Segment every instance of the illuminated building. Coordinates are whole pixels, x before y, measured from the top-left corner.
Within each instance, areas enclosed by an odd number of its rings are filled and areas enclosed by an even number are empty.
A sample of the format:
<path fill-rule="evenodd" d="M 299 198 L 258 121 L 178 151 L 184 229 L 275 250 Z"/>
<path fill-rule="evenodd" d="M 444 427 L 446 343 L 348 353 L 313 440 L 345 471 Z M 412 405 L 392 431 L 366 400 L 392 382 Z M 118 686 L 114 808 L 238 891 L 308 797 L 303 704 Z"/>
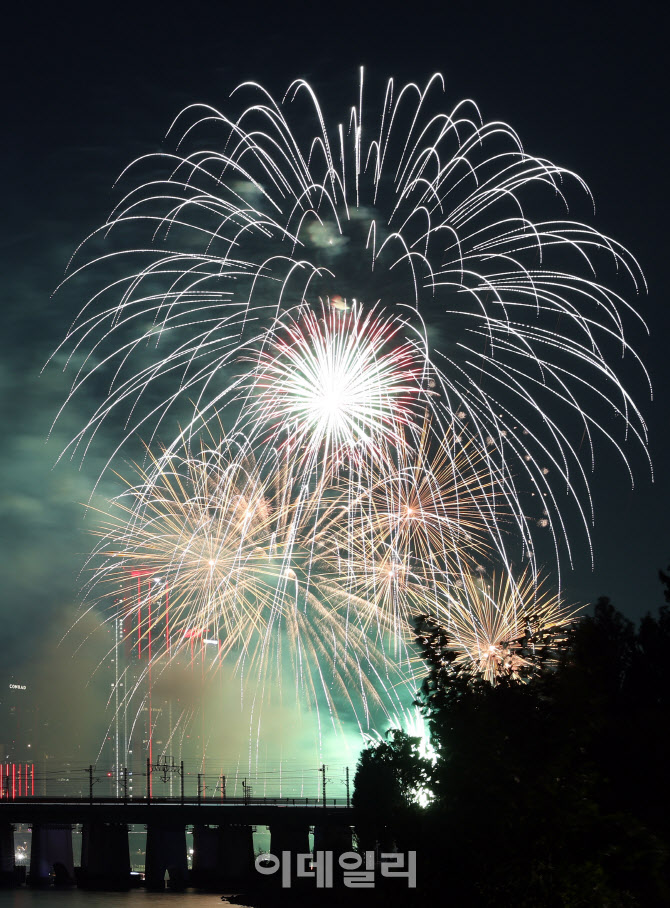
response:
<path fill-rule="evenodd" d="M 41 726 L 41 719 L 34 695 L 25 679 L 6 674 L 0 681 L 0 797 L 15 797 L 35 794 L 35 770 L 34 759 L 39 750 Z"/>
<path fill-rule="evenodd" d="M 163 684 L 167 669 L 178 669 L 196 688 L 204 680 L 207 666 L 218 657 L 220 646 L 218 639 L 209 639 L 205 631 L 179 631 L 178 638 L 172 636 L 170 621 L 170 603 L 167 585 L 150 571 L 137 569 L 129 572 L 132 585 L 125 585 L 122 595 L 114 600 L 113 642 L 108 661 L 111 672 L 109 709 L 110 717 L 102 758 L 111 783 L 110 794 L 123 795 L 125 786 L 129 797 L 143 797 L 146 793 L 146 760 L 153 764 L 165 756 L 194 765 L 204 763 L 204 745 L 203 737 L 192 731 L 194 709 L 184 707 L 177 687 Z M 179 783 L 171 778 L 164 794 L 174 794 L 173 787 Z"/>

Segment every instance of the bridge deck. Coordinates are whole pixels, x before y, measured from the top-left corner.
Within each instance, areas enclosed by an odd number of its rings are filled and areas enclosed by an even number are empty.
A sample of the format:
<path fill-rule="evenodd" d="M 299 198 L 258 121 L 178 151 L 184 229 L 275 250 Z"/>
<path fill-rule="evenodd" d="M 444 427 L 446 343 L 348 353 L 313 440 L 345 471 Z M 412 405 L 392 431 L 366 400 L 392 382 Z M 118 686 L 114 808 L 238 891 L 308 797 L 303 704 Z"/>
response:
<path fill-rule="evenodd" d="M 351 825 L 353 821 L 353 809 L 348 806 L 345 799 L 328 799 L 326 803 L 312 798 L 232 798 L 224 800 L 220 798 L 156 798 L 148 799 L 81 798 L 27 797 L 11 799 L 0 799 L 0 821 L 15 823 L 63 823 L 70 824 L 97 821 L 133 824 L 145 824 L 156 821 L 168 823 L 191 825 L 218 825 L 228 823 L 259 825 L 270 825 L 274 822 L 303 822 L 322 825 Z"/>

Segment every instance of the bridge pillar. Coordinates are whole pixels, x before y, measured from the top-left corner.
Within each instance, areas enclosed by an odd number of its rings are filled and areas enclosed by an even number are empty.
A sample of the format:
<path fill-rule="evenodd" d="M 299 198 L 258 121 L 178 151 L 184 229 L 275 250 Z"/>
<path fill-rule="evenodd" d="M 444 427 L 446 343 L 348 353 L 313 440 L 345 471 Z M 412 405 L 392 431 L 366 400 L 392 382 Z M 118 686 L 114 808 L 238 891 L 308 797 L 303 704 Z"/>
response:
<path fill-rule="evenodd" d="M 253 834 L 252 826 L 248 825 L 229 824 L 220 827 L 223 847 L 223 877 L 226 884 L 237 884 L 246 881 L 255 875 Z"/>
<path fill-rule="evenodd" d="M 78 877 L 78 883 L 84 888 L 124 891 L 130 888 L 130 862 L 128 828 L 126 824 L 96 821 L 84 824 L 82 834 L 81 872 Z"/>
<path fill-rule="evenodd" d="M 193 861 L 191 875 L 191 882 L 195 887 L 207 889 L 218 889 L 226 885 L 236 885 L 249 879 L 253 873 L 254 865 L 253 835 L 251 826 L 246 825 L 226 824 L 218 827 L 198 826 L 193 827 Z"/>
<path fill-rule="evenodd" d="M 166 871 L 169 878 L 168 887 L 174 890 L 183 890 L 187 884 L 188 868 L 187 861 L 185 828 L 184 824 L 170 824 L 151 822 L 147 827 L 145 870 L 145 878 L 147 889 L 160 890 L 165 889 L 165 879 Z"/>
<path fill-rule="evenodd" d="M 193 886 L 206 889 L 214 888 L 218 883 L 220 875 L 221 853 L 220 828 L 199 825 L 193 827 L 193 853 L 191 875 L 190 879 Z"/>
<path fill-rule="evenodd" d="M 291 879 L 296 879 L 297 865 L 297 854 L 310 854 L 309 833 L 310 824 L 292 818 L 273 823 L 270 828 L 271 837 L 270 852 L 283 861 L 283 852 L 289 852 L 291 865 L 290 870 Z M 278 873 L 270 878 L 276 881 L 281 881 L 282 874 Z"/>
<path fill-rule="evenodd" d="M 14 841 L 14 827 L 11 823 L 2 822 L 0 825 L 0 886 L 6 886 L 11 885 L 15 882 Z"/>
<path fill-rule="evenodd" d="M 342 854 L 352 851 L 352 827 L 343 825 L 321 825 L 317 824 L 314 828 L 314 851 L 331 851 L 336 859 Z"/>
<path fill-rule="evenodd" d="M 32 887 L 44 886 L 50 884 L 50 874 L 54 872 L 54 881 L 56 885 L 72 885 L 74 881 L 74 873 L 72 843 L 72 828 L 70 824 L 42 823 L 32 825 L 32 837 L 29 882 Z"/>

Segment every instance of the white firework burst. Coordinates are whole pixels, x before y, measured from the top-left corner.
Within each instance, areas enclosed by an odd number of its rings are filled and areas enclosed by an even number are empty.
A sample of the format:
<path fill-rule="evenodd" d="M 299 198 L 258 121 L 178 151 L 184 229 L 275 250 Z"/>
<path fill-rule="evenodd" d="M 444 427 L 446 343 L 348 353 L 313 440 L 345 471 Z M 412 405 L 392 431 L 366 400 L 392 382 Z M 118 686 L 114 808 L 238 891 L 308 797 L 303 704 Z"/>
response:
<path fill-rule="evenodd" d="M 595 456 L 595 436 L 603 435 L 626 460 L 622 439 L 634 435 L 646 452 L 646 430 L 640 412 L 612 366 L 616 351 L 635 357 L 624 334 L 627 323 L 638 318 L 624 293 L 645 286 L 637 262 L 620 244 L 566 215 L 569 194 L 588 192 L 581 178 L 546 159 L 527 154 L 513 128 L 501 122 L 485 122 L 473 101 L 460 102 L 448 114 L 435 105 L 443 79 L 435 75 L 425 87 L 388 83 L 376 116 L 367 102 L 362 70 L 357 98 L 343 122 L 331 122 L 307 82 L 293 82 L 280 103 L 262 86 L 246 82 L 233 92 L 229 114 L 206 105 L 188 106 L 170 127 L 168 138 L 177 137 L 175 151 L 137 159 L 122 178 L 135 181 L 100 232 L 117 236 L 119 244 L 92 264 L 122 262 L 122 273 L 101 288 L 75 322 L 64 343 L 81 361 L 71 393 L 97 375 L 109 381 L 109 394 L 72 444 L 84 444 L 114 409 L 123 414 L 129 433 L 151 438 L 172 412 L 183 421 L 185 401 L 195 401 L 198 417 L 234 418 L 240 352 L 286 328 L 285 311 L 327 298 L 340 317 L 349 307 L 342 295 L 382 304 L 386 320 L 413 327 L 434 367 L 436 422 L 450 428 L 457 419 L 466 424 L 512 499 L 529 487 L 545 499 L 553 538 L 571 546 L 555 496 L 566 488 L 580 511 L 587 532 L 592 518 L 587 476 Z M 276 424 L 285 428 L 290 398 L 305 432 L 315 429 L 315 438 L 337 425 L 342 437 L 368 438 L 365 420 L 342 421 L 341 387 L 315 398 L 322 373 L 300 378 L 315 381 L 313 393 L 288 385 Z M 523 539 L 532 553 L 531 526 L 517 497 L 515 509 Z M 265 362 L 279 382 L 282 361 Z M 367 384 L 368 406 L 374 409 L 375 388 Z M 614 270 L 623 280 L 610 287 Z M 555 209 L 558 216 L 535 215 Z"/>

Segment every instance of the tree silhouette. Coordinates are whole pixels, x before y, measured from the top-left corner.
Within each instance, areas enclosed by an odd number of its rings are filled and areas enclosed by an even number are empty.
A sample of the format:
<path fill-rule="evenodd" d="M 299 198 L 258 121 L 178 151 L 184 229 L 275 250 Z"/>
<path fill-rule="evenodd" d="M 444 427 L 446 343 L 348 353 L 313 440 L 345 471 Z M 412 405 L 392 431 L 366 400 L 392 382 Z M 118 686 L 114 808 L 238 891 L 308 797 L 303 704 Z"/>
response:
<path fill-rule="evenodd" d="M 447 633 L 429 616 L 422 616 L 416 627 L 417 644 L 428 674 L 417 697 L 439 756 L 438 763 L 422 776 L 416 744 L 394 732 L 377 751 L 363 752 L 356 777 L 355 803 L 383 823 L 383 829 L 367 827 L 368 840 L 382 836 L 422 848 L 419 881 L 422 899 L 444 899 L 445 890 L 453 903 L 541 908 L 545 906 L 650 906 L 670 904 L 670 842 L 668 754 L 670 750 L 670 607 L 664 604 L 655 616 L 647 613 L 637 628 L 603 597 L 595 603 L 592 614 L 577 621 L 569 632 L 539 640 L 528 634 L 513 647 L 523 652 L 525 667 L 520 679 L 503 672 L 494 686 L 469 667 L 457 664 Z M 435 798 L 422 813 L 407 803 L 407 794 L 418 781 L 429 780 Z M 661 572 L 666 601 L 670 593 L 670 576 Z"/>
<path fill-rule="evenodd" d="M 352 803 L 356 813 L 356 827 L 357 835 L 362 850 L 373 850 L 378 843 L 386 852 L 395 845 L 413 847 L 411 841 L 419 811 L 416 801 L 416 793 L 431 786 L 432 763 L 420 755 L 421 740 L 398 729 L 388 729 L 385 741 L 371 743 L 361 752 L 354 778 L 354 791 Z"/>

